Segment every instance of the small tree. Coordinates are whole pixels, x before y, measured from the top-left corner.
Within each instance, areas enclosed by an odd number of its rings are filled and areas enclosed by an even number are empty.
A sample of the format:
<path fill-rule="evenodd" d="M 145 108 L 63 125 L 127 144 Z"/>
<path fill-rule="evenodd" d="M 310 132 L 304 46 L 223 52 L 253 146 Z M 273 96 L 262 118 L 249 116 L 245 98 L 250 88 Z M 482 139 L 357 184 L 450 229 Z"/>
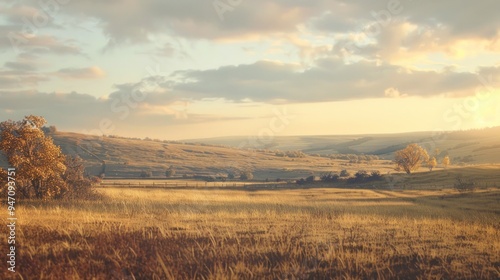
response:
<path fill-rule="evenodd" d="M 430 158 L 427 162 L 427 166 L 431 172 L 433 169 L 433 168 L 437 166 L 437 161 L 435 157 Z"/>
<path fill-rule="evenodd" d="M 377 181 L 382 179 L 382 176 L 380 172 L 381 171 L 375 170 L 371 172 L 369 180 L 373 181 Z"/>
<path fill-rule="evenodd" d="M 449 156 L 445 156 L 442 161 L 443 167 L 446 168 L 450 165 L 450 160 Z"/>
<path fill-rule="evenodd" d="M 253 175 L 251 171 L 247 170 L 245 171 L 243 171 L 240 175 L 240 180 L 252 180 L 254 176 Z"/>
<path fill-rule="evenodd" d="M 356 182 L 362 182 L 366 181 L 369 177 L 368 172 L 364 170 L 362 170 L 358 171 L 355 175 L 355 177 L 354 177 Z"/>
<path fill-rule="evenodd" d="M 176 172 L 172 165 L 165 171 L 165 175 L 168 179 L 169 178 L 174 176 Z"/>
<path fill-rule="evenodd" d="M 396 170 L 400 170 L 403 169 L 407 174 L 411 174 L 412 171 L 416 170 L 420 167 L 422 162 L 426 162 L 429 158 L 428 154 L 426 150 L 420 146 L 416 144 L 409 144 L 405 149 L 397 151 L 395 157 Z"/>
<path fill-rule="evenodd" d="M 350 173 L 346 170 L 345 169 L 341 171 L 339 176 L 342 177 L 349 177 L 350 175 Z"/>
<path fill-rule="evenodd" d="M 315 180 L 315 176 L 311 175 L 312 176 L 309 176 L 305 179 L 306 183 L 313 183 Z"/>
<path fill-rule="evenodd" d="M 64 197 L 73 198 L 95 198 L 99 196 L 92 187 L 93 184 L 99 184 L 100 182 L 99 177 L 85 178 L 84 173 L 84 169 L 85 169 L 83 160 L 78 156 L 66 156 L 65 164 L 67 168 L 62 177 L 66 183 L 70 186 L 64 195 Z"/>
<path fill-rule="evenodd" d="M 459 175 L 456 177 L 456 181 L 454 185 L 455 189 L 460 192 L 471 192 L 475 190 L 475 185 L 474 181 L 470 179 L 468 180 L 464 179 L 461 175 Z"/>
<path fill-rule="evenodd" d="M 140 177 L 143 178 L 148 178 L 152 177 L 152 172 L 150 171 L 143 171 L 145 170 L 141 171 Z"/>
<path fill-rule="evenodd" d="M 327 173 L 329 174 L 325 174 L 320 177 L 321 181 L 326 182 L 337 182 L 339 179 L 339 175 L 337 174 Z"/>

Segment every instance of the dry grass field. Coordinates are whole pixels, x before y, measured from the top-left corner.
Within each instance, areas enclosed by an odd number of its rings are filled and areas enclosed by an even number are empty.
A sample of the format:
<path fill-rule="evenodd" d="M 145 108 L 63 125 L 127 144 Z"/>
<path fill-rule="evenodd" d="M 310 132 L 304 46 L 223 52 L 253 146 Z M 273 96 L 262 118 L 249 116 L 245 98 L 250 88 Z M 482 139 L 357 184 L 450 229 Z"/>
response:
<path fill-rule="evenodd" d="M 108 197 L 102 201 L 61 202 L 21 201 L 18 210 L 18 271 L 15 275 L 4 269 L 0 272 L 0 279 L 496 279 L 500 278 L 500 192 L 498 188 L 482 189 L 472 193 L 460 194 L 453 190 L 413 190 L 403 191 L 361 190 L 326 188 L 287 190 L 209 190 L 140 189 L 105 188 L 98 190 Z M 1 234 L 5 235 L 6 227 L 2 227 Z"/>
<path fill-rule="evenodd" d="M 214 146 L 197 143 L 188 143 L 152 141 L 93 136 L 73 133 L 59 132 L 53 136 L 55 142 L 60 146 L 65 154 L 77 154 L 85 160 L 88 172 L 93 175 L 99 175 L 102 170 L 102 160 L 106 163 L 105 169 L 106 177 L 119 178 L 127 177 L 138 178 L 142 171 L 152 171 L 153 177 L 164 178 L 165 171 L 170 165 L 175 168 L 177 176 L 188 175 L 211 175 L 228 173 L 235 170 L 252 170 L 256 179 L 275 178 L 295 178 L 308 176 L 315 172 L 348 169 L 356 172 L 360 168 L 385 172 L 391 170 L 392 166 L 388 160 L 376 160 L 359 164 L 353 164 L 343 160 L 333 160 L 327 157 L 323 157 L 307 155 L 295 158 L 276 156 L 275 151 L 271 150 L 240 149 L 232 147 Z"/>

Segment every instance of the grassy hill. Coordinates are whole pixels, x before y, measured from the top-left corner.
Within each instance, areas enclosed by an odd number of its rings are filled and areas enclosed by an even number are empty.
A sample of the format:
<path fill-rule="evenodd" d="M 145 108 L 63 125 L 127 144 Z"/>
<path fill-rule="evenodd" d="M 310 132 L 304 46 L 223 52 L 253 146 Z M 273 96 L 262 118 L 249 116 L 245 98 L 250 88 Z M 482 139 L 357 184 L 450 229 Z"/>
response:
<path fill-rule="evenodd" d="M 251 170 L 257 179 L 295 178 L 308 176 L 334 170 L 347 169 L 354 171 L 361 167 L 386 171 L 391 170 L 392 166 L 388 160 L 377 160 L 357 164 L 353 164 L 340 160 L 332 160 L 326 157 L 313 156 L 304 154 L 299 157 L 277 156 L 275 150 L 240 149 L 236 148 L 195 143 L 185 143 L 169 141 L 160 141 L 91 136 L 73 133 L 59 132 L 51 135 L 56 144 L 60 145 L 65 154 L 77 154 L 85 160 L 90 174 L 96 175 L 104 171 L 107 177 L 139 177 L 142 171 L 151 171 L 154 177 L 163 177 L 166 169 L 173 165 L 177 176 L 209 175 L 226 174 L 244 170 Z"/>
<path fill-rule="evenodd" d="M 448 154 L 454 163 L 475 164 L 483 164 L 500 163 L 500 127 L 496 127 L 479 130 L 436 133 L 430 132 L 418 132 L 395 134 L 340 135 L 318 136 L 278 136 L 274 138 L 273 142 L 266 145 L 257 145 L 257 148 L 268 148 L 284 150 L 301 150 L 309 154 L 368 154 L 377 155 L 386 159 L 392 159 L 395 151 L 403 148 L 410 143 L 417 143 L 426 148 L 431 152 L 437 147 L 443 155 Z M 185 140 L 185 142 L 201 142 L 209 144 L 220 144 L 230 146 L 236 146 L 245 141 L 247 137 L 221 137 L 193 140 Z"/>
<path fill-rule="evenodd" d="M 88 174 L 97 175 L 103 172 L 109 177 L 139 177 L 142 171 L 151 171 L 154 177 L 164 177 L 164 171 L 172 165 L 178 176 L 187 176 L 200 175 L 204 176 L 223 175 L 244 170 L 251 170 L 257 179 L 288 179 L 305 177 L 345 169 L 352 173 L 361 170 L 379 170 L 383 175 L 393 171 L 392 158 L 394 151 L 414 142 L 429 148 L 439 148 L 442 155 L 448 154 L 452 160 L 452 164 L 471 165 L 500 163 L 500 127 L 483 130 L 445 133 L 438 138 L 432 138 L 432 134 L 428 132 L 398 134 L 343 136 L 296 136 L 276 137 L 274 147 L 254 149 L 240 149 L 232 146 L 237 146 L 249 138 L 239 137 L 206 139 L 181 142 L 93 136 L 66 132 L 58 132 L 50 134 L 56 144 L 60 146 L 65 154 L 77 154 L 85 160 Z M 374 154 L 380 156 L 382 160 L 362 160 L 358 161 L 335 159 L 325 156 L 336 153 L 351 154 Z M 277 149 L 284 151 L 291 150 L 304 152 L 305 154 L 295 152 L 287 155 L 277 152 Z M 9 166 L 4 159 L 0 159 L 0 167 Z"/>

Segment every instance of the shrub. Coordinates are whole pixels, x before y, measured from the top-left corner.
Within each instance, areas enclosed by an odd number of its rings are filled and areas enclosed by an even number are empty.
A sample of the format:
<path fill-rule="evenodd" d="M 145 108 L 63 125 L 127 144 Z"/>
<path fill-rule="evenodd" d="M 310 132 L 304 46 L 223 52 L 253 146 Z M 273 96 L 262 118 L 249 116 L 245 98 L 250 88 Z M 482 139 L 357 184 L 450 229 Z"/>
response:
<path fill-rule="evenodd" d="M 357 183 L 358 182 L 362 182 L 367 181 L 369 177 L 368 172 L 364 170 L 361 170 L 357 172 L 354 177 Z"/>
<path fill-rule="evenodd" d="M 296 180 L 296 182 L 298 185 L 302 185 L 306 183 L 305 179 L 303 178 Z"/>
<path fill-rule="evenodd" d="M 140 175 L 141 178 L 148 178 L 152 177 L 152 172 L 150 171 L 142 171 Z"/>
<path fill-rule="evenodd" d="M 314 182 L 315 180 L 315 176 L 311 175 L 311 176 L 306 177 L 308 178 L 303 178 L 296 180 L 296 183 L 300 185 L 309 184 Z"/>
<path fill-rule="evenodd" d="M 311 183 L 315 181 L 315 177 L 312 175 L 310 176 L 305 179 L 306 183 Z"/>
<path fill-rule="evenodd" d="M 98 176 L 93 176 L 91 177 L 90 178 L 91 182 L 93 185 L 97 185 L 101 183 L 102 181 L 102 179 Z"/>
<path fill-rule="evenodd" d="M 242 172 L 240 175 L 240 179 L 243 180 L 252 180 L 254 176 L 253 176 L 252 172 L 247 170 L 247 171 Z"/>
<path fill-rule="evenodd" d="M 339 177 L 349 177 L 350 175 L 350 173 L 346 170 L 345 169 L 341 171 Z"/>
<path fill-rule="evenodd" d="M 475 186 L 475 182 L 472 181 L 474 180 L 468 179 L 469 180 L 464 179 L 461 175 L 458 175 L 456 178 L 456 182 L 454 183 L 454 187 L 457 191 L 461 192 L 465 192 L 474 191 L 476 187 Z"/>
<path fill-rule="evenodd" d="M 337 182 L 339 179 L 339 175 L 337 174 L 327 173 L 329 174 L 326 174 L 320 177 L 321 181 L 326 182 Z"/>
<path fill-rule="evenodd" d="M 165 172 L 165 176 L 168 178 L 173 177 L 175 174 L 176 173 L 174 168 L 172 167 L 174 166 L 170 166 Z"/>
<path fill-rule="evenodd" d="M 370 175 L 370 180 L 373 181 L 381 180 L 382 178 L 382 177 L 381 173 L 377 170 L 373 171 L 372 171 Z"/>

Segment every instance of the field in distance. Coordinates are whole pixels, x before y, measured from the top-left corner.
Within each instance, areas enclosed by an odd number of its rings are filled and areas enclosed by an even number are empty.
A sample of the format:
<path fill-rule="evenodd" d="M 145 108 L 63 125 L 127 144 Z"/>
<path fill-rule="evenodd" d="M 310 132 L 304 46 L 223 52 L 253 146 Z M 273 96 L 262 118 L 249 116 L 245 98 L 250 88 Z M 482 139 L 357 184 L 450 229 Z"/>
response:
<path fill-rule="evenodd" d="M 244 181 L 235 180 L 223 181 L 211 181 L 190 179 L 174 178 L 168 178 L 126 179 L 124 178 L 118 179 L 106 178 L 97 186 L 101 187 L 144 188 L 184 188 L 188 189 L 217 188 L 227 188 L 270 189 L 321 188 L 343 188 L 388 189 L 431 190 L 450 189 L 454 188 L 458 178 L 460 177 L 468 181 L 474 182 L 476 188 L 483 189 L 500 187 L 500 164 L 494 164 L 492 165 L 483 165 L 463 167 L 454 167 L 445 169 L 439 168 L 433 171 L 424 171 L 409 175 L 401 173 L 382 174 L 380 180 L 363 183 L 350 183 L 341 181 L 330 183 L 321 182 L 320 178 L 315 178 L 319 181 L 303 185 L 297 185 L 295 180 L 283 180 L 279 182 L 262 180 Z"/>
<path fill-rule="evenodd" d="M 425 191 L 420 190 L 406 191 L 337 189 L 333 188 L 239 191 L 231 190 L 126 189 L 120 188 L 103 188 L 98 190 L 108 197 L 103 201 L 22 201 L 18 209 L 19 275 L 35 276 L 41 279 L 74 279 L 81 278 L 112 279 L 299 279 L 385 279 L 390 278 L 413 279 L 498 279 L 500 275 L 500 190 L 496 188 L 481 189 L 473 193 L 461 194 L 453 190 Z M 0 272 L 0 278 L 9 280 L 10 273 L 5 269 Z M 0 231 L 5 234 L 6 226 Z"/>

